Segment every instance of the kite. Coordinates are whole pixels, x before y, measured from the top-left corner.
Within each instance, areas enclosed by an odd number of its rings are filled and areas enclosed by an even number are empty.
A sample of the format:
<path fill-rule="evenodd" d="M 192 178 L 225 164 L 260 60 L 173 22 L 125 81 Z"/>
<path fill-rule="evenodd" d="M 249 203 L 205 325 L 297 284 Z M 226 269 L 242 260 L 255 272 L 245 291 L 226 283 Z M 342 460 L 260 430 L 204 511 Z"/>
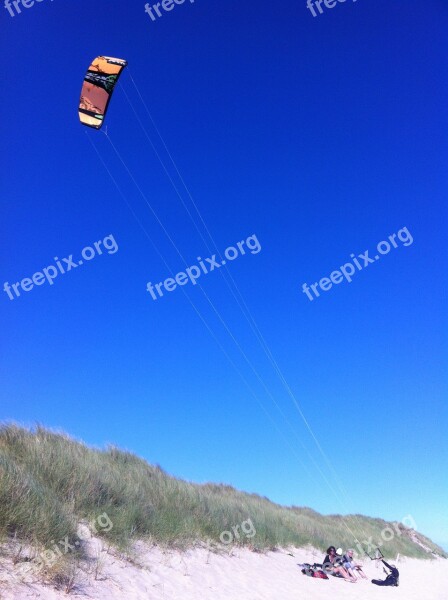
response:
<path fill-rule="evenodd" d="M 79 119 L 82 124 L 96 129 L 100 129 L 103 123 L 114 88 L 122 71 L 128 65 L 126 60 L 102 56 L 95 58 L 89 67 L 84 79 L 79 105 Z"/>

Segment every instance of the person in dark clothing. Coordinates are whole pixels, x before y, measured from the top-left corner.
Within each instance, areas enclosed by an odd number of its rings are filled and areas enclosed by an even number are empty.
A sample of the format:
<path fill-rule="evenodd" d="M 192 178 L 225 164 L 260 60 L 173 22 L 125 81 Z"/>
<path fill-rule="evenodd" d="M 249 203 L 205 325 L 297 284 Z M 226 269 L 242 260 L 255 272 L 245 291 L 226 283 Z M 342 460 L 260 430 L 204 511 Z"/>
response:
<path fill-rule="evenodd" d="M 390 565 L 383 559 L 381 559 L 384 564 L 391 572 L 387 576 L 385 580 L 372 580 L 372 583 L 379 586 L 399 586 L 399 572 L 395 565 Z"/>

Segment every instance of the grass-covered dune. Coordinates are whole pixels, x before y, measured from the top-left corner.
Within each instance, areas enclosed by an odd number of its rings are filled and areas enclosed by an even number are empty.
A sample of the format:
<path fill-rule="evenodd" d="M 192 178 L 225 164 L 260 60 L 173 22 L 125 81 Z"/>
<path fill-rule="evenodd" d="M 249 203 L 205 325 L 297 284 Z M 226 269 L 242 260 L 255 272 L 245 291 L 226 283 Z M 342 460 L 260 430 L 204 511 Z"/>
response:
<path fill-rule="evenodd" d="M 47 547 L 54 540 L 75 539 L 78 523 L 82 520 L 93 520 L 105 512 L 114 526 L 98 531 L 113 545 L 124 547 L 133 540 L 140 539 L 163 545 L 184 548 L 209 540 L 218 543 L 222 532 L 250 519 L 256 534 L 249 537 L 241 535 L 237 543 L 251 546 L 259 550 L 276 547 L 311 545 L 323 551 L 329 544 L 345 547 L 355 547 L 354 536 L 363 541 L 371 536 L 374 541 L 381 541 L 381 533 L 388 524 L 383 520 L 360 516 L 353 517 L 323 516 L 308 508 L 283 507 L 257 495 L 244 493 L 226 485 L 207 484 L 201 485 L 190 483 L 170 476 L 157 466 L 153 466 L 133 454 L 110 447 L 104 450 L 93 449 L 63 434 L 55 433 L 40 427 L 30 430 L 11 424 L 0 426 L 0 541 L 5 542 L 13 537 L 36 549 Z M 429 540 L 402 525 L 392 540 L 382 545 L 383 553 L 390 558 L 398 553 L 405 556 L 425 558 L 431 555 L 419 544 L 444 557 L 444 551 Z"/>

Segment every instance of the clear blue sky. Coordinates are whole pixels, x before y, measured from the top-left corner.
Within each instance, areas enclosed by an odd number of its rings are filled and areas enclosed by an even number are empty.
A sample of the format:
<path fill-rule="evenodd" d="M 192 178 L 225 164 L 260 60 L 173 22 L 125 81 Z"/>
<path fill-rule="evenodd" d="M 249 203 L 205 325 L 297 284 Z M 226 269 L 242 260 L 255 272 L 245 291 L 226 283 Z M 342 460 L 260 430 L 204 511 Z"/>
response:
<path fill-rule="evenodd" d="M 0 418 L 61 428 L 95 446 L 111 442 L 133 451 L 175 475 L 198 482 L 221 481 L 285 504 L 308 505 L 321 512 L 356 512 L 395 520 L 412 513 L 419 529 L 448 548 L 446 317 L 446 265 L 448 6 L 445 0 L 361 0 L 340 4 L 313 19 L 303 0 L 281 2 L 197 0 L 177 6 L 153 23 L 142 2 L 44 0 L 12 17 L 0 6 L 2 68 L 1 286 L 18 282 L 60 259 L 112 234 L 119 251 L 103 255 L 12 300 L 1 289 L 2 371 Z M 334 465 L 350 500 L 342 506 L 306 453 L 305 447 L 328 479 L 334 482 L 328 467 L 217 270 L 201 278 L 201 284 L 265 383 L 257 379 L 197 286 L 187 285 L 154 302 L 146 289 L 147 281 L 162 282 L 170 273 L 118 193 L 88 140 L 93 141 L 140 221 L 175 274 L 185 267 L 102 133 L 79 125 L 77 107 L 82 80 L 91 59 L 101 54 L 128 59 L 129 66 L 116 89 L 107 118 L 109 135 L 188 264 L 210 255 L 183 208 L 126 100 L 126 91 L 152 139 L 166 157 L 130 79 L 131 73 L 220 251 L 255 233 L 263 249 L 257 254 L 241 256 L 228 267 L 320 444 Z M 374 256 L 376 244 L 407 226 L 414 243 L 396 249 L 312 301 L 301 291 L 303 282 L 312 285 L 367 248 Z M 191 307 L 182 290 L 187 293 L 274 422 L 274 426 Z M 266 389 L 287 417 L 283 420 Z"/>

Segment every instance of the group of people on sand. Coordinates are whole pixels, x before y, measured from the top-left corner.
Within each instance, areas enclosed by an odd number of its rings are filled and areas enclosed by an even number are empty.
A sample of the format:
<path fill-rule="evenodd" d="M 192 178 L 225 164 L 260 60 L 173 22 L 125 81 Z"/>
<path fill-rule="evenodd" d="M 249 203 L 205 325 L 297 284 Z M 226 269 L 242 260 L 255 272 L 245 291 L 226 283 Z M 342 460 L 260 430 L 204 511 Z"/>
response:
<path fill-rule="evenodd" d="M 336 549 L 334 546 L 330 546 L 327 551 L 322 567 L 325 572 L 334 576 L 343 578 L 349 582 L 355 583 L 358 581 L 358 577 L 365 579 L 367 578 L 360 564 L 354 562 L 354 552 L 352 549 L 348 549 L 344 555 L 341 548 Z"/>
<path fill-rule="evenodd" d="M 344 555 L 341 548 L 336 549 L 334 546 L 330 546 L 327 551 L 322 567 L 325 573 L 338 577 L 342 577 L 348 582 L 356 583 L 360 578 L 367 579 L 361 565 L 354 561 L 354 549 L 348 549 Z M 384 586 L 398 586 L 399 582 L 399 572 L 395 565 L 389 565 L 383 558 L 379 558 L 390 571 L 385 580 L 371 580 L 375 585 Z"/>

